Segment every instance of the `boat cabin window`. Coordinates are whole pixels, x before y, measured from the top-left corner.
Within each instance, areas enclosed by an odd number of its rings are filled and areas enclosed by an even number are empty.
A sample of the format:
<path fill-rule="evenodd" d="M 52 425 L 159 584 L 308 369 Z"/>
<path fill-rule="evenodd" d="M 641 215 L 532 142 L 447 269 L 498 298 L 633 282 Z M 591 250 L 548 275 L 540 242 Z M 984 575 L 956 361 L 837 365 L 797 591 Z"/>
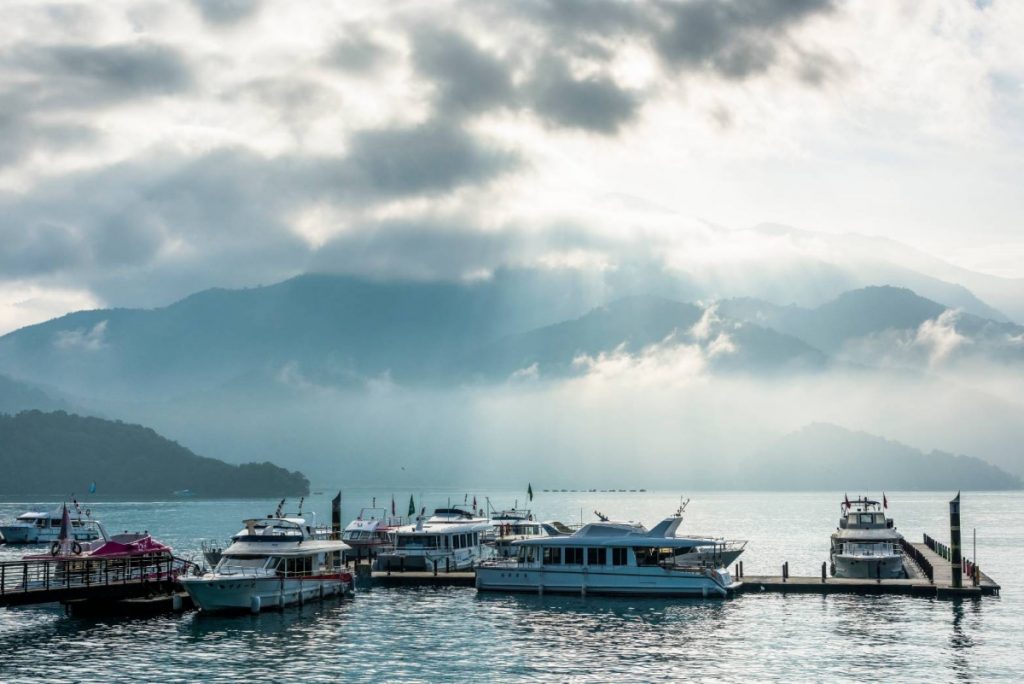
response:
<path fill-rule="evenodd" d="M 283 564 L 278 568 L 282 569 L 286 575 L 299 575 L 310 574 L 313 570 L 313 558 L 310 556 L 302 556 L 298 557 L 285 557 Z"/>
<path fill-rule="evenodd" d="M 634 552 L 636 557 L 636 562 L 638 566 L 644 566 L 657 565 L 661 562 L 671 560 L 675 552 L 670 548 L 634 548 Z"/>
<path fill-rule="evenodd" d="M 543 564 L 548 565 L 554 565 L 561 564 L 561 553 L 562 549 L 559 547 L 544 547 L 543 552 Z"/>
<path fill-rule="evenodd" d="M 536 557 L 536 547 L 530 546 L 521 546 L 518 550 L 518 558 L 520 562 L 533 562 Z"/>
<path fill-rule="evenodd" d="M 600 547 L 596 548 L 592 547 L 587 549 L 587 565 L 593 566 L 598 565 L 606 565 L 607 549 Z"/>
<path fill-rule="evenodd" d="M 571 547 L 564 548 L 564 564 L 579 565 L 583 565 L 584 549 L 580 547 L 575 548 Z"/>
<path fill-rule="evenodd" d="M 611 549 L 612 553 L 612 564 L 618 566 L 623 566 L 628 564 L 628 549 L 623 547 L 615 547 Z"/>

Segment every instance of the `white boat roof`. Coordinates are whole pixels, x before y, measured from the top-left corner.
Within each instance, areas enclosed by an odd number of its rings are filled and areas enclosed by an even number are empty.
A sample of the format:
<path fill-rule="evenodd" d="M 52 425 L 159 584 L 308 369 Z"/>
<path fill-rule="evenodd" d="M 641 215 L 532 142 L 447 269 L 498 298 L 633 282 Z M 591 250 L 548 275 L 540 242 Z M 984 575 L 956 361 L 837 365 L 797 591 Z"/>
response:
<path fill-rule="evenodd" d="M 249 555 L 254 556 L 304 556 L 324 552 L 346 551 L 352 549 L 349 545 L 341 541 L 335 540 L 319 540 L 291 541 L 283 540 L 279 542 L 269 542 L 236 541 L 223 551 L 223 556 Z"/>
<path fill-rule="evenodd" d="M 833 535 L 837 539 L 848 541 L 897 541 L 903 538 L 903 535 L 892 528 L 849 528 L 837 530 Z"/>
<path fill-rule="evenodd" d="M 617 522 L 604 520 L 599 522 L 590 523 L 570 535 L 513 541 L 514 546 L 621 546 L 659 548 L 691 548 L 697 546 L 709 546 L 726 543 L 726 540 L 706 537 L 680 537 L 674 535 L 682 520 L 682 515 L 668 516 L 651 530 L 647 530 L 642 524 L 634 522 Z"/>

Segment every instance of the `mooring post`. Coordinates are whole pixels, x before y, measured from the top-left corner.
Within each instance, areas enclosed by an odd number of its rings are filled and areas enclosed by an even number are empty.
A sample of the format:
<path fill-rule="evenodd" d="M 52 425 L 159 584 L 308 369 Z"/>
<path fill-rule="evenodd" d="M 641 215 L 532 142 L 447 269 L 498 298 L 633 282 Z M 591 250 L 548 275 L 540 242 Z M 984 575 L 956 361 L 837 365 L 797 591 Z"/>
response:
<path fill-rule="evenodd" d="M 782 568 L 782 576 L 783 582 L 786 582 L 788 578 L 788 561 L 783 563 Z"/>
<path fill-rule="evenodd" d="M 821 569 L 821 579 L 822 583 L 826 583 L 826 562 L 822 560 Z"/>
<path fill-rule="evenodd" d="M 955 498 L 949 502 L 950 526 L 950 539 L 951 539 L 949 560 L 951 564 L 952 587 L 957 588 L 962 588 L 962 572 L 960 518 L 960 491 Z"/>
<path fill-rule="evenodd" d="M 742 578 L 744 575 L 744 565 L 743 561 L 740 561 L 739 568 L 740 566 L 740 577 Z"/>

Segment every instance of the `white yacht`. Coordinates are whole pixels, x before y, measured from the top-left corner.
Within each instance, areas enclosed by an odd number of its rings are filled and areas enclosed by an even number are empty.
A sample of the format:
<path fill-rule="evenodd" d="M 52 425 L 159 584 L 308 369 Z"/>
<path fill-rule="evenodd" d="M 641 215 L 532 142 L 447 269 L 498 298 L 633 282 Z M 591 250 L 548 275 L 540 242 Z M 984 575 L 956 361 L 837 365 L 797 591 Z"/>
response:
<path fill-rule="evenodd" d="M 490 517 L 493 533 L 489 541 L 493 546 L 498 557 L 505 558 L 515 555 L 515 550 L 512 545 L 513 542 L 526 539 L 571 534 L 572 530 L 561 523 L 555 521 L 544 523 L 537 521 L 529 510 L 514 508 L 505 510 L 493 512 Z"/>
<path fill-rule="evenodd" d="M 344 542 L 332 539 L 329 531 L 309 524 L 302 517 L 269 517 L 244 521 L 244 528 L 233 537 L 231 545 L 224 549 L 215 568 L 199 577 L 181 578 L 181 583 L 202 611 L 249 610 L 256 612 L 267 607 L 280 607 L 333 595 L 347 595 L 353 593 L 353 577 L 343 566 L 343 554 L 351 548 Z"/>
<path fill-rule="evenodd" d="M 393 550 L 395 543 L 395 531 L 404 524 L 405 520 L 400 517 L 388 514 L 385 508 L 362 508 L 358 517 L 347 525 L 342 534 L 342 540 L 350 546 L 356 558 L 372 558 L 383 552 Z"/>
<path fill-rule="evenodd" d="M 489 520 L 463 507 L 437 508 L 429 518 L 418 517 L 415 524 L 399 527 L 395 532 L 395 549 L 378 554 L 377 568 L 383 570 L 399 570 L 422 571 L 447 570 L 455 571 L 469 569 L 481 560 L 493 557 L 494 549 L 485 543 L 493 529 Z"/>
<path fill-rule="evenodd" d="M 14 522 L 0 526 L 0 536 L 6 544 L 46 544 L 58 541 L 60 534 L 64 506 L 59 506 L 48 512 L 29 511 L 18 516 Z M 87 508 L 84 519 L 81 514 L 71 518 L 71 539 L 80 542 L 89 542 L 104 538 L 99 522 L 91 518 L 91 513 Z"/>
<path fill-rule="evenodd" d="M 571 535 L 515 541 L 512 545 L 517 551 L 517 557 L 484 562 L 476 569 L 476 585 L 479 590 L 674 596 L 727 596 L 740 585 L 733 581 L 726 566 L 741 554 L 746 543 L 699 537 L 677 537 L 676 532 L 682 520 L 682 506 L 676 514 L 665 519 L 652 530 L 634 522 L 613 522 L 602 516 L 599 522 L 587 524 Z"/>
<path fill-rule="evenodd" d="M 842 578 L 895 579 L 905 577 L 901 541 L 903 537 L 896 531 L 892 518 L 886 518 L 882 503 L 862 497 L 851 502 L 847 497 L 841 504 L 841 515 L 838 528 L 831 536 L 831 575 Z"/>

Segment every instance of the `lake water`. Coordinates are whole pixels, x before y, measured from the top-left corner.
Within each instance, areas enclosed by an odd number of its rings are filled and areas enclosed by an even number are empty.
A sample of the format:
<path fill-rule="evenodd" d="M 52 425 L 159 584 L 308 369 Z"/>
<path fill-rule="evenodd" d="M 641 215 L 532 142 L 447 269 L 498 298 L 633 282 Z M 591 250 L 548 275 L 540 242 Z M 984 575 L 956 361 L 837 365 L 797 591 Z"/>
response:
<path fill-rule="evenodd" d="M 962 503 L 965 555 L 972 556 L 971 529 L 977 528 L 977 559 L 982 568 L 1002 585 L 1002 595 L 971 602 L 892 596 L 746 594 L 729 600 L 678 600 L 478 594 L 471 588 L 362 589 L 352 600 L 333 600 L 258 615 L 210 616 L 192 612 L 143 618 L 71 618 L 57 605 L 0 610 L 0 681 L 316 681 L 648 681 L 673 679 L 747 681 L 1020 681 L 1024 673 L 1024 583 L 1017 565 L 1024 547 L 1024 493 L 964 493 Z M 789 560 L 791 575 L 818 575 L 837 521 L 842 493 L 697 493 L 688 508 L 683 530 L 750 540 L 742 559 L 747 574 L 779 574 L 781 563 Z M 223 540 L 239 529 L 241 519 L 273 512 L 277 501 L 88 502 L 110 531 L 146 529 L 185 557 L 198 555 L 201 538 Z M 677 493 L 537 493 L 530 507 L 540 519 L 592 520 L 595 509 L 617 519 L 639 520 L 650 526 L 679 505 Z M 948 493 L 889 492 L 890 513 L 905 536 L 919 542 L 922 532 L 948 541 Z M 389 506 L 391 493 L 347 489 L 343 496 L 344 520 L 349 521 L 376 496 L 378 505 Z M 414 492 L 418 507 L 462 503 L 465 492 Z M 525 492 L 477 491 L 480 506 L 486 495 L 499 508 L 525 503 Z M 330 491 L 308 500 L 306 508 L 328 522 Z M 6 520 L 42 502 L 0 502 L 0 519 Z M 25 549 L 0 546 L 0 559 L 19 559 Z M 409 491 L 394 492 L 399 512 L 408 507 Z"/>

